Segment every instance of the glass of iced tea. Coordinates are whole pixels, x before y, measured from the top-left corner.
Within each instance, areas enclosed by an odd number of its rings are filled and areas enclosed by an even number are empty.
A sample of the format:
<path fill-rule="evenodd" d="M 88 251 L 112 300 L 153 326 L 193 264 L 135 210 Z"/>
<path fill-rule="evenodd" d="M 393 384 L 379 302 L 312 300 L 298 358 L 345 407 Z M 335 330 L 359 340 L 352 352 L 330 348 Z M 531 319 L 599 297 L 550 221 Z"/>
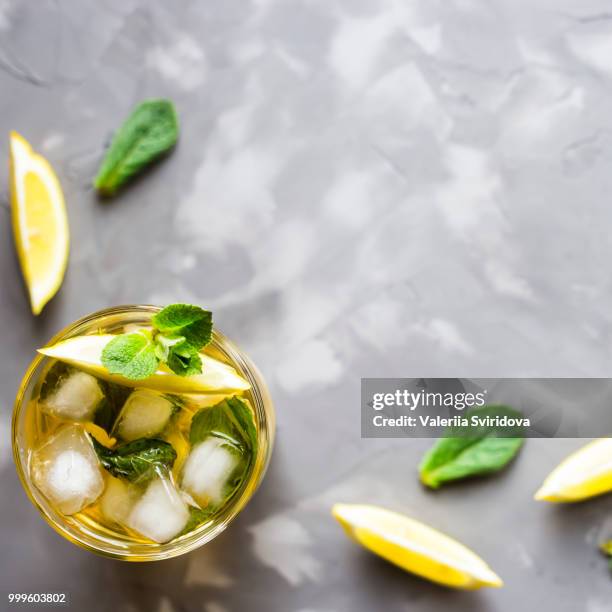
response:
<path fill-rule="evenodd" d="M 12 427 L 13 452 L 18 474 L 30 499 L 48 523 L 63 536 L 82 547 L 112 558 L 133 561 L 160 560 L 180 555 L 204 544 L 219 534 L 246 505 L 264 476 L 271 454 L 275 428 L 274 409 L 266 386 L 255 365 L 230 341 L 213 328 L 209 343 L 197 352 L 198 372 L 178 375 L 161 361 L 153 374 L 133 380 L 106 368 L 101 357 L 109 342 L 120 335 L 152 337 L 152 321 L 161 309 L 153 306 L 120 306 L 95 313 L 69 325 L 40 350 L 23 378 L 15 402 Z M 169 351 L 178 341 L 171 332 L 155 349 Z"/>

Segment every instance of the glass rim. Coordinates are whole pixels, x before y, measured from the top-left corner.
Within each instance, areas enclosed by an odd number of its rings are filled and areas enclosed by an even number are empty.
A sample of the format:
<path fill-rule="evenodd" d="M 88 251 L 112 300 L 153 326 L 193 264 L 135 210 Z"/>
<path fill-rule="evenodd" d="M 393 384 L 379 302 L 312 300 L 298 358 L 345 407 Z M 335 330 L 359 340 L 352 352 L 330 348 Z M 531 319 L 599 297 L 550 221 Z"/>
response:
<path fill-rule="evenodd" d="M 84 523 L 79 522 L 79 529 L 70 529 L 68 519 L 52 507 L 40 492 L 36 492 L 18 444 L 20 428 L 19 418 L 27 404 L 26 392 L 34 381 L 39 366 L 47 357 L 37 353 L 29 365 L 20 382 L 13 409 L 11 429 L 13 459 L 19 479 L 29 499 L 49 525 L 64 538 L 85 549 L 107 557 L 128 561 L 152 561 L 172 558 L 189 552 L 211 541 L 231 523 L 246 505 L 256 491 L 264 476 L 271 456 L 274 434 L 274 408 L 266 385 L 260 372 L 245 353 L 219 330 L 214 327 L 211 345 L 220 350 L 250 383 L 254 409 L 257 417 L 258 448 L 253 467 L 241 490 L 219 514 L 193 531 L 167 543 L 152 545 L 131 545 L 117 542 L 113 548 L 93 532 L 88 530 Z M 145 315 L 152 315 L 161 310 L 157 305 L 121 305 L 100 310 L 84 316 L 63 328 L 48 341 L 46 347 L 73 336 L 75 331 L 105 317 L 116 317 L 139 312 Z"/>

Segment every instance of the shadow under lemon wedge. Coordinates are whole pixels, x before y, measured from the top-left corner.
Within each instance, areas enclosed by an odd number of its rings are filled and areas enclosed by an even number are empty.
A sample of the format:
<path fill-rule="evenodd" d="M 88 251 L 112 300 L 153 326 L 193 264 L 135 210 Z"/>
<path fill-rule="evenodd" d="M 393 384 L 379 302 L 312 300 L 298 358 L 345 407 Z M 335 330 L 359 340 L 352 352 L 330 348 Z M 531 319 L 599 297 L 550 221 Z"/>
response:
<path fill-rule="evenodd" d="M 575 502 L 583 500 L 612 491 L 612 438 L 602 438 L 593 441 L 570 455 L 551 472 L 534 496 L 536 500 L 561 503 Z"/>
<path fill-rule="evenodd" d="M 199 353 L 202 360 L 202 373 L 185 377 L 177 375 L 162 364 L 152 376 L 141 380 L 131 380 L 117 374 L 112 374 L 102 365 L 101 356 L 105 345 L 116 336 L 108 334 L 78 336 L 38 350 L 42 354 L 76 367 L 102 379 L 131 387 L 140 386 L 167 392 L 197 394 L 216 394 L 249 389 L 250 385 L 234 368 L 203 353 Z"/>
<path fill-rule="evenodd" d="M 440 532 L 422 523 L 400 514 L 373 505 L 334 504 L 332 514 L 340 523 L 349 537 L 369 550 L 403 569 L 434 582 L 458 589 L 473 590 L 485 587 L 502 587 L 503 582 L 480 557 L 463 545 Z"/>
<path fill-rule="evenodd" d="M 10 132 L 10 180 L 12 223 L 18 257 L 27 289 L 33 314 L 38 315 L 47 303 L 58 291 L 62 283 L 67 265 L 69 250 L 69 230 L 64 198 L 60 184 L 54 170 L 45 158 L 34 152 L 28 142 L 16 132 Z"/>

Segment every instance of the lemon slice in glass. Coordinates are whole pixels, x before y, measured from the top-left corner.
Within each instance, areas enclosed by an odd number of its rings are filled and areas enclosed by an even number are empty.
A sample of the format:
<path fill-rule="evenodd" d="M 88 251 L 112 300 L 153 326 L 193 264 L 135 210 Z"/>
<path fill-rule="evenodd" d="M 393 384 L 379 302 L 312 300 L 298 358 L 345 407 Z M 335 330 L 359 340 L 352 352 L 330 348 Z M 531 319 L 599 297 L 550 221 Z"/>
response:
<path fill-rule="evenodd" d="M 116 336 L 108 334 L 78 336 L 38 350 L 39 353 L 69 364 L 100 378 L 130 387 L 141 387 L 173 393 L 225 393 L 242 391 L 250 388 L 249 383 L 231 366 L 200 352 L 203 373 L 185 377 L 175 374 L 162 364 L 152 376 L 141 380 L 132 380 L 116 374 L 111 374 L 102 364 L 101 357 L 102 351 L 106 344 Z"/>
<path fill-rule="evenodd" d="M 10 167 L 11 201 L 13 228 L 19 261 L 28 291 L 33 314 L 38 315 L 46 304 L 56 293 L 61 285 L 67 265 L 69 249 L 69 228 L 62 190 L 56 175 L 47 160 L 34 152 L 28 142 L 16 132 L 10 132 Z"/>
<path fill-rule="evenodd" d="M 332 507 L 332 514 L 341 524 L 350 538 L 371 551 L 403 569 L 439 584 L 459 589 L 474 590 L 483 587 L 501 587 L 503 582 L 480 557 L 463 545 L 429 526 L 405 516 L 376 506 L 362 505 L 337 504 Z"/>
<path fill-rule="evenodd" d="M 602 438 L 591 442 L 574 453 L 570 455 L 551 472 L 535 495 L 535 500 L 554 502 L 575 502 L 602 494 L 612 490 L 612 438 Z"/>

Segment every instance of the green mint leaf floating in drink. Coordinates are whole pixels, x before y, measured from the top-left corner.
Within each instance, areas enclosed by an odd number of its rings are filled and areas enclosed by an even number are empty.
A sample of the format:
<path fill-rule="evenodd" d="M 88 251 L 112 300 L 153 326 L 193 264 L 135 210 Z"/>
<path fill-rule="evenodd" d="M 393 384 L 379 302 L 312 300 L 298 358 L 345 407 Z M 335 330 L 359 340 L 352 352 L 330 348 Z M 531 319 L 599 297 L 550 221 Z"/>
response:
<path fill-rule="evenodd" d="M 237 423 L 240 430 L 246 442 L 248 448 L 254 453 L 257 448 L 257 431 L 255 423 L 253 411 L 249 404 L 244 400 L 238 397 L 230 397 L 225 400 L 230 408 L 232 415 Z"/>
<path fill-rule="evenodd" d="M 94 448 L 103 467 L 115 477 L 126 479 L 131 482 L 143 482 L 154 476 L 159 469 L 168 470 L 172 468 L 177 455 L 172 445 L 165 441 L 153 438 L 142 438 L 123 444 L 111 449 L 105 447 L 99 443 L 92 437 Z"/>
<path fill-rule="evenodd" d="M 110 434 L 117 418 L 128 397 L 132 391 L 131 388 L 109 382 L 101 381 L 101 384 L 104 391 L 104 399 L 98 407 L 94 416 L 94 424 L 103 428 L 106 432 Z"/>
<path fill-rule="evenodd" d="M 521 427 L 498 427 L 494 425 L 469 425 L 449 428 L 444 434 L 425 455 L 419 467 L 421 481 L 430 488 L 436 489 L 445 483 L 470 477 L 495 473 L 505 467 L 518 452 L 524 441 Z M 523 416 L 517 411 L 507 406 L 495 405 L 475 409 L 467 412 L 464 417 L 470 421 L 471 417 L 506 417 L 520 420 Z"/>
<path fill-rule="evenodd" d="M 137 106 L 115 134 L 94 182 L 95 189 L 104 196 L 111 196 L 132 177 L 141 171 L 170 150 L 177 142 L 179 129 L 177 115 L 173 103 L 166 99 L 152 99 L 144 101 Z"/>
<path fill-rule="evenodd" d="M 57 360 L 49 369 L 45 375 L 45 377 L 40 389 L 39 396 L 39 400 L 45 400 L 60 387 L 62 381 L 68 377 L 73 369 L 68 365 Z"/>
<path fill-rule="evenodd" d="M 101 361 L 105 368 L 112 374 L 118 374 L 128 379 L 137 380 L 148 378 L 156 371 L 159 364 L 159 360 L 155 352 L 155 347 L 151 333 L 140 332 L 118 335 L 107 343 L 102 352 Z"/>
<path fill-rule="evenodd" d="M 183 338 L 183 342 L 179 343 L 183 350 L 192 353 L 198 351 L 210 342 L 212 337 L 212 313 L 197 306 L 189 304 L 174 304 L 164 308 L 154 316 L 152 322 L 155 329 L 159 331 L 166 340 L 170 339 Z M 185 352 L 179 354 L 185 355 Z"/>
<path fill-rule="evenodd" d="M 257 433 L 252 409 L 246 401 L 235 396 L 223 400 L 212 407 L 202 409 L 194 415 L 191 423 L 190 436 L 190 442 L 192 446 L 204 440 L 210 436 L 226 439 L 236 446 L 249 449 L 253 453 L 257 446 Z"/>
<path fill-rule="evenodd" d="M 214 513 L 214 509 L 208 506 L 205 508 L 197 508 L 190 505 L 189 510 L 190 515 L 188 521 L 183 530 L 176 536 L 179 537 L 192 531 L 208 520 Z"/>
<path fill-rule="evenodd" d="M 257 442 L 257 433 L 253 412 L 248 402 L 238 397 L 230 397 L 209 408 L 203 408 L 192 417 L 189 439 L 191 448 L 182 469 L 181 486 L 200 507 L 214 512 L 233 496 L 243 483 L 256 456 Z"/>

